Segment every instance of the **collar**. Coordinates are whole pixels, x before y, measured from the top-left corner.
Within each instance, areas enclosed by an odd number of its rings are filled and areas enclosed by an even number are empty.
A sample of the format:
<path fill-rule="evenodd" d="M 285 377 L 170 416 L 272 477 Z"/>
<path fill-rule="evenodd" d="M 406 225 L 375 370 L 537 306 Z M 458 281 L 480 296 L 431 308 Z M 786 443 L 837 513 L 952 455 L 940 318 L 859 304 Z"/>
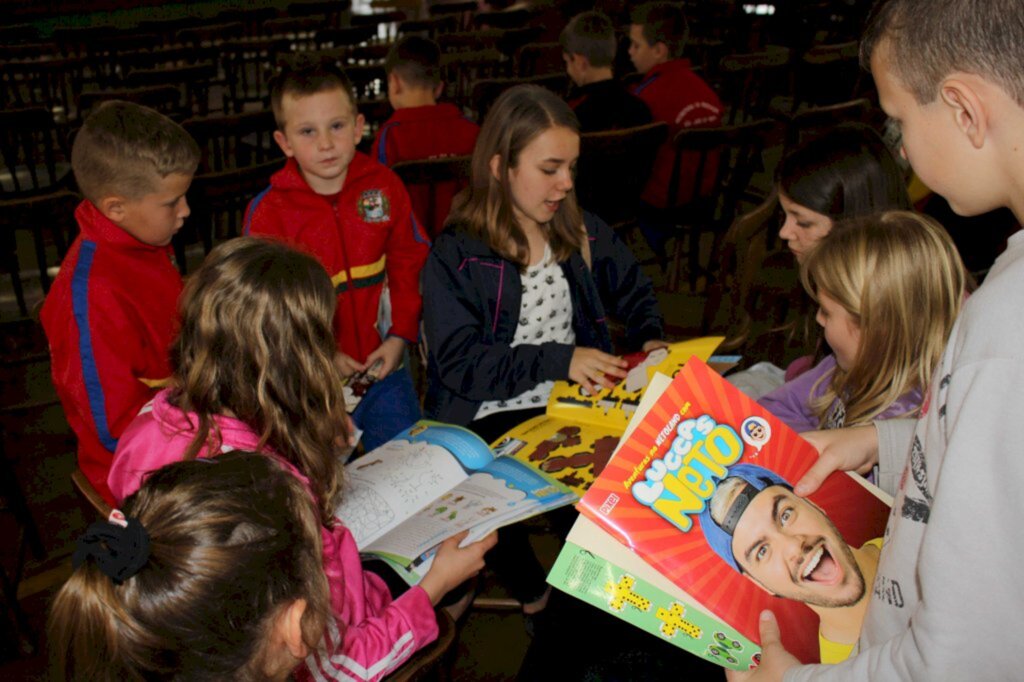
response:
<path fill-rule="evenodd" d="M 79 225 L 83 238 L 90 241 L 99 242 L 123 248 L 155 253 L 162 253 L 171 251 L 171 245 L 159 246 L 150 245 L 140 241 L 102 214 L 96 206 L 89 200 L 83 200 L 75 210 L 75 218 Z"/>

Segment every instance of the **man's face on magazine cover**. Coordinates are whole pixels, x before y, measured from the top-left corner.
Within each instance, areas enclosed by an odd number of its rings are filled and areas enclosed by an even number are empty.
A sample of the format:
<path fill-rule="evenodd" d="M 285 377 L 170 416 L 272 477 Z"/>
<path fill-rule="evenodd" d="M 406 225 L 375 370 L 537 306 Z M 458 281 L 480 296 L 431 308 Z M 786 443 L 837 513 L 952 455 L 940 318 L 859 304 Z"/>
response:
<path fill-rule="evenodd" d="M 736 525 L 732 541 L 732 550 L 739 565 L 749 577 L 775 595 L 822 607 L 840 607 L 853 605 L 864 596 L 865 582 L 850 549 L 828 517 L 816 506 L 781 486 L 769 486 L 753 498 Z"/>

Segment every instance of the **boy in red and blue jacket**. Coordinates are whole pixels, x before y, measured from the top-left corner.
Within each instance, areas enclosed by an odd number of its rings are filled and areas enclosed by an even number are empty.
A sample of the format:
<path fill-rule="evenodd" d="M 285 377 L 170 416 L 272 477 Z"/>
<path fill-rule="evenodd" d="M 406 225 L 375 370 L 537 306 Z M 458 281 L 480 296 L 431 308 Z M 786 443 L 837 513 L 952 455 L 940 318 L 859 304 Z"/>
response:
<path fill-rule="evenodd" d="M 84 200 L 74 212 L 81 232 L 68 252 L 42 308 L 41 319 L 50 345 L 53 380 L 69 423 L 78 438 L 78 466 L 96 490 L 112 505 L 114 501 L 106 482 L 119 436 L 171 373 L 169 349 L 178 327 L 177 302 L 183 282 L 172 260 L 171 240 L 190 212 L 185 195 L 199 160 L 198 146 L 181 127 L 152 109 L 122 101 L 106 102 L 88 117 L 73 142 L 72 167 Z"/>
<path fill-rule="evenodd" d="M 419 419 L 420 407 L 407 369 L 401 366 L 407 344 L 417 342 L 422 303 L 419 291 L 419 275 L 431 244 L 414 217 L 407 191 L 394 173 L 355 149 L 363 134 L 364 120 L 357 112 L 352 89 L 344 73 L 330 64 L 311 63 L 285 67 L 272 86 L 271 100 L 278 128 L 273 137 L 288 158 L 285 167 L 271 177 L 271 186 L 252 200 L 246 212 L 245 232 L 278 237 L 318 258 L 332 278 L 338 298 L 334 327 L 338 348 L 337 362 L 345 376 L 368 371 L 378 378 L 351 416 L 363 433 L 363 446 L 370 451 Z M 382 330 L 378 322 L 385 291 L 390 305 L 390 325 Z"/>

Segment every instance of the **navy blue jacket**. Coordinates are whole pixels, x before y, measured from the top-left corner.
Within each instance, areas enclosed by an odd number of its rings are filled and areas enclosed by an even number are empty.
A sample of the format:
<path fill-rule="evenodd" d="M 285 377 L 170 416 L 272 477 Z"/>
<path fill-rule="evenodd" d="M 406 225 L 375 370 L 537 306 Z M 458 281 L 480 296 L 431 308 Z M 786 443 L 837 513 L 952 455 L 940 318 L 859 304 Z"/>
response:
<path fill-rule="evenodd" d="M 485 243 L 452 226 L 436 239 L 422 273 L 425 336 L 428 350 L 428 381 L 425 412 L 429 418 L 464 425 L 472 421 L 482 401 L 512 398 L 546 380 L 567 380 L 574 347 L 591 347 L 613 352 L 606 314 L 626 323 L 628 348 L 638 350 L 644 342 L 663 337 L 663 322 L 649 278 L 643 273 L 629 249 L 602 220 L 584 212 L 584 220 L 590 240 L 592 270 L 578 252 L 562 265 L 573 304 L 574 345 L 555 343 L 511 346 L 520 316 L 521 286 L 519 266 L 495 253 Z"/>

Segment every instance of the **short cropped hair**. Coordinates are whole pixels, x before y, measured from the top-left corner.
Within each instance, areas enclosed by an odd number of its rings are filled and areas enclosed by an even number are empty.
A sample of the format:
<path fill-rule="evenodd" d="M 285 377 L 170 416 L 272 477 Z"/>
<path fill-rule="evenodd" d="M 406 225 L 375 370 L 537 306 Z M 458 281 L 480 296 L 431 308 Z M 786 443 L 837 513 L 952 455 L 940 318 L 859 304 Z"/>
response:
<path fill-rule="evenodd" d="M 388 74 L 395 73 L 406 83 L 414 87 L 434 89 L 441 81 L 440 70 L 441 49 L 436 42 L 424 37 L 412 35 L 402 38 L 390 49 L 385 60 L 385 69 Z"/>
<path fill-rule="evenodd" d="M 200 157 L 198 145 L 182 127 L 157 111 L 134 103 L 114 100 L 102 103 L 86 118 L 74 141 L 71 158 L 74 175 L 80 190 L 87 199 L 95 204 L 105 197 L 117 195 L 136 200 L 155 191 L 160 180 L 174 173 L 191 176 L 195 173 Z"/>
<path fill-rule="evenodd" d="M 682 9 L 679 4 L 666 2 L 652 2 L 640 6 L 633 10 L 631 17 L 631 23 L 642 27 L 642 32 L 645 40 L 652 46 L 659 42 L 664 43 L 668 48 L 669 53 L 672 58 L 681 57 L 688 37 L 688 26 Z"/>
<path fill-rule="evenodd" d="M 587 59 L 591 66 L 599 68 L 612 66 L 616 55 L 617 44 L 613 25 L 611 21 L 604 13 L 597 11 L 588 11 L 574 16 L 560 34 L 559 40 L 564 53 L 582 55 Z"/>
<path fill-rule="evenodd" d="M 286 62 L 279 73 L 272 80 L 270 89 L 271 105 L 277 126 L 283 131 L 285 125 L 282 106 L 283 96 L 304 97 L 336 89 L 341 90 L 347 98 L 354 114 L 357 110 L 355 93 L 350 81 L 341 68 L 328 59 L 300 57 L 293 61 Z"/>
<path fill-rule="evenodd" d="M 861 43 L 861 62 L 868 69 L 872 54 L 884 42 L 890 51 L 889 64 L 898 80 L 912 93 L 919 104 L 927 104 L 935 100 L 942 79 L 955 71 L 974 73 L 998 85 L 1020 105 L 1024 103 L 1024 0 L 890 0 L 876 5 L 871 14 Z"/>

